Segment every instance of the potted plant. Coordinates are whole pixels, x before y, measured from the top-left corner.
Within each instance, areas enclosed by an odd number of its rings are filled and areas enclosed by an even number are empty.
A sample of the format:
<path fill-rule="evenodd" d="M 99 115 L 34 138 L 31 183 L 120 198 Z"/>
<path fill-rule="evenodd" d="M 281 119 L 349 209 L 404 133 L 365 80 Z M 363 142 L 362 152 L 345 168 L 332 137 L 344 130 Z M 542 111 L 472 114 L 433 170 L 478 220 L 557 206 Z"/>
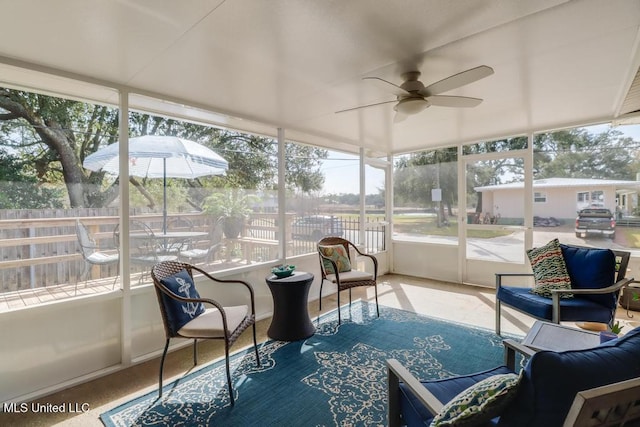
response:
<path fill-rule="evenodd" d="M 213 194 L 204 199 L 203 210 L 217 218 L 224 217 L 223 230 L 225 237 L 230 238 L 237 238 L 240 234 L 247 218 L 252 211 L 251 206 L 257 200 L 256 196 L 246 193 L 240 189 L 231 189 L 226 191 Z"/>
<path fill-rule="evenodd" d="M 600 342 L 603 343 L 610 340 L 617 338 L 618 338 L 619 335 L 624 326 L 619 325 L 621 324 L 617 320 L 616 323 L 612 325 L 610 331 L 601 331 L 600 334 Z"/>
<path fill-rule="evenodd" d="M 640 293 L 636 287 L 638 285 L 634 285 L 634 287 L 626 287 L 623 289 L 622 296 L 620 302 L 621 306 L 630 310 L 640 311 Z"/>

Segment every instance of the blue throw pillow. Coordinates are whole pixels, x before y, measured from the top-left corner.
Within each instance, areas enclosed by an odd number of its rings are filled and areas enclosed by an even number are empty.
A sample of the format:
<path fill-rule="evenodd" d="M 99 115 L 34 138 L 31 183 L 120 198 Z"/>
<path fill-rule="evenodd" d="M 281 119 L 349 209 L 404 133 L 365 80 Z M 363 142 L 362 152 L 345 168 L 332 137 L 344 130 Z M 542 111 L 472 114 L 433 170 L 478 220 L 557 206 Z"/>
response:
<path fill-rule="evenodd" d="M 184 302 L 174 299 L 163 293 L 162 298 L 164 304 L 170 331 L 175 334 L 187 323 L 205 311 L 203 303 Z M 187 271 L 184 269 L 174 275 L 161 279 L 160 282 L 176 295 L 187 298 L 201 298 L 195 287 L 192 279 Z"/>
<path fill-rule="evenodd" d="M 593 248 L 586 248 L 560 244 L 567 270 L 571 279 L 571 287 L 575 289 L 595 289 L 610 286 L 614 284 L 616 263 L 614 252 L 609 249 Z M 616 305 L 616 296 L 612 294 L 603 294 L 601 295 L 580 295 L 581 298 L 585 298 L 609 308 L 614 308 Z"/>

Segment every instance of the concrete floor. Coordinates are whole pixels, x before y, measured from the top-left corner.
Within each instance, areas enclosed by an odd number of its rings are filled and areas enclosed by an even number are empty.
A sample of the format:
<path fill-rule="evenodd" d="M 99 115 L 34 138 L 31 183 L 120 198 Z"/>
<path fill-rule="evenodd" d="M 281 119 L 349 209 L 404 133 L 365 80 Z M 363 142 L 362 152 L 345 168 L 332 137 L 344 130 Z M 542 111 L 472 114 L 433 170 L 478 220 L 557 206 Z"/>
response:
<path fill-rule="evenodd" d="M 0 413 L 0 426 L 103 426 L 98 415 L 137 396 L 157 389 L 159 360 L 155 359 L 113 374 L 55 393 L 36 401 L 45 404 L 76 403 L 81 404 L 86 403 L 89 409 L 86 413 L 40 414 L 27 413 L 21 414 Z M 493 289 L 453 284 L 398 275 L 385 275 L 378 280 L 379 301 L 381 305 L 407 310 L 426 315 L 493 330 L 495 319 L 494 303 L 495 299 Z M 165 366 L 165 384 L 175 377 L 180 377 L 192 367 L 192 346 L 168 354 Z M 525 335 L 535 320 L 505 308 L 503 312 L 502 327 L 503 333 Z M 224 356 L 224 345 L 216 341 L 202 341 L 199 345 L 199 360 L 202 366 Z M 626 310 L 618 309 L 617 319 L 625 326 L 624 332 L 640 325 L 640 313 L 635 313 L 634 319 L 627 317 Z M 375 302 L 373 288 L 355 288 L 353 292 L 353 298 Z M 266 333 L 270 323 L 270 318 L 257 322 L 258 343 L 268 340 Z M 323 313 L 337 308 L 336 294 L 323 298 Z M 231 351 L 251 345 L 251 333 L 246 331 Z M 312 318 L 319 314 L 317 300 L 308 304 Z M 342 295 L 342 303 L 349 300 L 345 291 Z"/>

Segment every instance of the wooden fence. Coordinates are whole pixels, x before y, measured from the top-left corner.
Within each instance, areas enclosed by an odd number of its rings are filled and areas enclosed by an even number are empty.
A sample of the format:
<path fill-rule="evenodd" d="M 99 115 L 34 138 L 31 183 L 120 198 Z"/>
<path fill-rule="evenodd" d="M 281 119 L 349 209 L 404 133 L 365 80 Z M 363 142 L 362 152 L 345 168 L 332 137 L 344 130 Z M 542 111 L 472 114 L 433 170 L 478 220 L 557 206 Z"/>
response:
<path fill-rule="evenodd" d="M 118 209 L 114 208 L 98 209 L 5 210 L 0 211 L 0 292 L 7 292 L 75 282 L 84 267 L 84 262 L 80 253 L 76 231 L 76 220 L 80 219 L 91 231 L 100 248 L 115 248 L 113 242 L 113 230 L 118 221 Z M 136 216 L 142 220 L 162 223 L 162 218 L 158 213 Z M 115 277 L 118 267 L 114 266 L 103 267 L 103 277 Z"/>
<path fill-rule="evenodd" d="M 0 210 L 0 293 L 72 283 L 76 283 L 85 266 L 80 250 L 76 233 L 76 219 L 80 220 L 90 231 L 101 250 L 110 248 L 115 251 L 113 231 L 119 221 L 118 208 L 99 209 Z M 257 213 L 251 215 L 239 239 L 230 239 L 224 260 L 240 264 L 266 261 L 277 258 L 282 229 L 278 225 L 278 213 Z M 291 225 L 296 218 L 295 214 L 287 214 L 284 230 L 288 245 L 287 254 L 291 256 L 315 251 L 315 241 L 310 239 L 291 241 Z M 176 217 L 188 219 L 193 225 L 193 231 L 209 231 L 212 218 L 200 213 L 182 213 L 168 216 L 169 221 Z M 137 212 L 131 212 L 131 217 L 146 223 L 156 230 L 162 229 L 162 214 Z M 118 265 L 106 266 L 94 266 L 91 270 L 91 278 L 116 277 Z M 356 233 L 357 223 L 344 219 L 344 231 Z M 368 230 L 368 236 L 384 236 L 384 226 L 374 234 Z M 385 243 L 383 239 L 375 243 L 375 250 L 383 250 Z M 230 253 L 232 244 L 237 245 L 234 253 Z"/>

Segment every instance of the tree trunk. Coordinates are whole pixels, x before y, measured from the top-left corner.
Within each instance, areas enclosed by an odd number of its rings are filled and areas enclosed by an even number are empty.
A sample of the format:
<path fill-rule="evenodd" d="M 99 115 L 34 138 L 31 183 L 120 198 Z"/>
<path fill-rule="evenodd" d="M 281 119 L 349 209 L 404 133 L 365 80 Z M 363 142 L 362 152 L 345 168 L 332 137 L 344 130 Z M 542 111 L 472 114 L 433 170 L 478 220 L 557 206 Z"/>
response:
<path fill-rule="evenodd" d="M 24 105 L 19 102 L 12 99 L 10 91 L 4 91 L 0 93 L 0 106 L 14 115 L 18 118 L 22 118 L 32 125 L 35 131 L 50 150 L 55 153 L 61 164 L 63 174 L 69 198 L 70 206 L 74 208 L 85 206 L 84 193 L 84 173 L 79 161 L 73 149 L 73 141 L 70 140 L 70 135 L 66 134 L 56 122 L 52 120 L 47 122 L 34 111 L 29 109 Z"/>

